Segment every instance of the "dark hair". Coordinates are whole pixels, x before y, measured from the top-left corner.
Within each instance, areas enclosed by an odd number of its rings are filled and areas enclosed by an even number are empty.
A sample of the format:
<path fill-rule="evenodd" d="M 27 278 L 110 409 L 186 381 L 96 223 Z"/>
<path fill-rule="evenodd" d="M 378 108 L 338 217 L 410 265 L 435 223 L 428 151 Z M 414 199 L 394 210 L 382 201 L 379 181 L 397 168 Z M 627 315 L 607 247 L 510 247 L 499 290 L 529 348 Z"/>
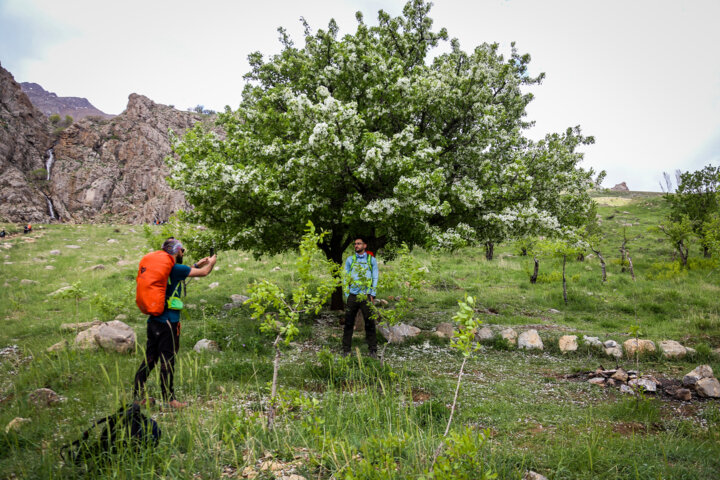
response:
<path fill-rule="evenodd" d="M 364 243 L 366 244 L 368 243 L 365 236 L 361 235 L 356 235 L 354 238 L 354 240 L 360 240 Z"/>

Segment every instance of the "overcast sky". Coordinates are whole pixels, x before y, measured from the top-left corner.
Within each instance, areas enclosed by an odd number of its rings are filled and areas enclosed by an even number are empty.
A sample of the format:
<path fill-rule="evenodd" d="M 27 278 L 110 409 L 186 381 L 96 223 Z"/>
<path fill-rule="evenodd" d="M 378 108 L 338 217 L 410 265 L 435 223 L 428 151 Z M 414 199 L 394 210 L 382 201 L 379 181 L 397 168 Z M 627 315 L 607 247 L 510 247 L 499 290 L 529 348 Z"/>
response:
<path fill-rule="evenodd" d="M 720 0 L 464 0 L 437 0 L 430 14 L 437 28 L 446 27 L 467 51 L 484 42 L 498 42 L 507 50 L 513 40 L 521 52 L 532 54 L 531 73 L 546 72 L 545 82 L 532 90 L 536 97 L 528 108 L 528 118 L 537 122 L 529 135 L 534 138 L 578 124 L 597 141 L 587 148 L 584 166 L 607 171 L 606 187 L 625 180 L 632 190 L 658 190 L 663 171 L 695 170 L 720 160 Z M 398 16 L 405 2 L 393 0 L 222 1 L 150 0 L 0 0 L 0 63 L 20 81 L 36 82 L 58 95 L 86 97 L 103 112 L 118 114 L 125 108 L 129 94 L 135 92 L 182 109 L 200 104 L 216 110 L 238 106 L 249 52 L 278 53 L 277 26 L 285 26 L 298 44 L 302 44 L 302 29 L 298 19 L 303 15 L 315 29 L 325 27 L 332 16 L 339 23 L 342 34 L 355 31 L 354 12 L 363 11 L 367 23 L 375 22 L 380 8 Z"/>

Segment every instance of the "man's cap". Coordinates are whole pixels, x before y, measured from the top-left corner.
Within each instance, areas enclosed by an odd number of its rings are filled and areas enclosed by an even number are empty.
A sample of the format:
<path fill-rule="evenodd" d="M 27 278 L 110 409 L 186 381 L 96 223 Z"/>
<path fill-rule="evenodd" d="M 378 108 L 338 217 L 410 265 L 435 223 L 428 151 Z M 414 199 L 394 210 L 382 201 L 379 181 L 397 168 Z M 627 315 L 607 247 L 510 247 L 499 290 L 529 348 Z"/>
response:
<path fill-rule="evenodd" d="M 182 243 L 178 240 L 173 238 L 169 238 L 162 244 L 162 250 L 172 255 L 176 255 L 179 252 L 184 249 Z"/>

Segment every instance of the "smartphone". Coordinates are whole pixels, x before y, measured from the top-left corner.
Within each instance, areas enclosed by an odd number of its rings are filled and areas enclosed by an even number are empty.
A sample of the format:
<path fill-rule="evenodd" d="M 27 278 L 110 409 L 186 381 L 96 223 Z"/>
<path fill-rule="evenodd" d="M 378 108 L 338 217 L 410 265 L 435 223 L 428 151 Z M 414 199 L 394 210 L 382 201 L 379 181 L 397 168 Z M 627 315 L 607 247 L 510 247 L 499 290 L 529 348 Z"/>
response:
<path fill-rule="evenodd" d="M 212 247 L 210 249 L 210 254 L 209 256 L 211 257 L 215 255 L 215 249 L 216 248 Z"/>

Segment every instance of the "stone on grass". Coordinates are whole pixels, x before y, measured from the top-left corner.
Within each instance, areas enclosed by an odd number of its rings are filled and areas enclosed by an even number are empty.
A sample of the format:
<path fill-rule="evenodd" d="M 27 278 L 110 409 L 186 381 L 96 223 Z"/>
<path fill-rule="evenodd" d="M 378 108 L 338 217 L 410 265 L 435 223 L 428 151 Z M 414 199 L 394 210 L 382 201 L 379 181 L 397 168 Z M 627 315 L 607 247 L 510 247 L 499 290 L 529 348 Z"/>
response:
<path fill-rule="evenodd" d="M 449 322 L 444 322 L 439 324 L 436 328 L 435 334 L 439 337 L 444 338 L 451 338 L 454 334 L 456 330 L 453 324 Z"/>
<path fill-rule="evenodd" d="M 10 421 L 5 428 L 5 430 L 6 434 L 10 432 L 11 431 L 15 431 L 19 430 L 22 425 L 23 424 L 32 421 L 28 418 L 16 417 Z"/>
<path fill-rule="evenodd" d="M 687 353 L 686 348 L 676 341 L 672 340 L 664 340 L 659 343 L 659 346 L 665 358 L 673 359 L 676 358 L 683 358 Z"/>
<path fill-rule="evenodd" d="M 197 342 L 193 348 L 193 350 L 199 353 L 203 351 L 219 351 L 219 346 L 217 342 L 213 340 L 206 339 L 202 339 Z"/>
<path fill-rule="evenodd" d="M 575 351 L 578 349 L 577 336 L 575 335 L 564 335 L 559 338 L 558 344 L 559 348 L 563 353 Z"/>
<path fill-rule="evenodd" d="M 122 321 L 127 320 L 127 315 L 123 314 L 119 314 L 113 319 L 115 320 Z"/>
<path fill-rule="evenodd" d="M 697 353 L 696 350 L 690 347 L 685 347 L 685 348 L 687 355 L 695 355 Z"/>
<path fill-rule="evenodd" d="M 476 342 L 477 341 L 485 341 L 490 340 L 494 337 L 494 333 L 493 332 L 489 327 L 485 326 L 477 331 L 475 335 Z"/>
<path fill-rule="evenodd" d="M 112 239 L 108 239 L 107 243 L 110 244 L 118 243 L 118 240 L 114 239 L 110 238 Z"/>
<path fill-rule="evenodd" d="M 232 294 L 231 297 L 232 303 L 238 304 L 242 304 L 249 300 L 249 297 L 239 294 Z"/>
<path fill-rule="evenodd" d="M 588 345 L 595 347 L 597 347 L 602 346 L 602 342 L 600 341 L 598 337 L 593 337 L 584 335 L 583 338 L 583 342 Z"/>
<path fill-rule="evenodd" d="M 51 250 L 49 253 L 52 255 L 60 255 L 61 253 L 61 251 L 59 250 Z"/>
<path fill-rule="evenodd" d="M 503 339 L 507 340 L 509 344 L 514 345 L 518 344 L 517 343 L 518 334 L 517 333 L 514 329 L 510 328 L 507 328 L 501 331 L 500 330 L 500 335 Z"/>
<path fill-rule="evenodd" d="M 655 344 L 651 340 L 641 339 L 637 339 L 633 338 L 627 340 L 623 343 L 623 347 L 626 355 L 628 358 L 632 358 L 637 354 L 641 355 L 643 354 L 655 352 L 656 350 Z"/>
<path fill-rule="evenodd" d="M 618 368 L 614 374 L 610 377 L 613 379 L 624 383 L 628 381 L 629 376 L 627 372 L 622 368 Z"/>
<path fill-rule="evenodd" d="M 279 266 L 277 266 L 273 268 L 272 271 L 280 271 L 281 269 L 281 267 Z"/>
<path fill-rule="evenodd" d="M 47 270 L 54 270 L 55 268 L 55 267 L 51 265 L 48 265 L 44 267 Z"/>
<path fill-rule="evenodd" d="M 33 285 L 38 284 L 38 282 L 34 280 L 28 279 L 22 279 L 20 282 L 21 285 Z"/>
<path fill-rule="evenodd" d="M 84 330 L 94 326 L 104 323 L 96 319 L 90 322 L 71 323 L 61 324 L 60 329 L 65 331 L 80 330 Z"/>
<path fill-rule="evenodd" d="M 657 383 L 653 379 L 646 377 L 642 377 L 640 378 L 636 378 L 629 381 L 627 385 L 633 386 L 642 387 L 644 392 L 648 392 L 655 393 L 657 388 Z"/>
<path fill-rule="evenodd" d="M 548 310 L 549 313 L 556 314 L 560 314 L 561 312 L 559 310 L 552 308 Z"/>
<path fill-rule="evenodd" d="M 709 378 L 703 378 L 699 379 L 695 385 L 695 389 L 699 396 L 704 397 L 716 398 L 720 398 L 720 383 L 714 376 Z"/>
<path fill-rule="evenodd" d="M 117 263 L 118 266 L 125 266 L 134 264 L 136 262 L 129 260 L 119 260 Z"/>
<path fill-rule="evenodd" d="M 617 346 L 613 347 L 607 348 L 604 348 L 606 355 L 611 356 L 617 359 L 621 358 L 622 356 L 622 351 L 621 347 Z"/>
<path fill-rule="evenodd" d="M 77 245 L 65 245 L 66 248 L 73 249 L 80 249 L 81 247 Z"/>
<path fill-rule="evenodd" d="M 682 401 L 690 401 L 692 398 L 692 393 L 689 389 L 685 388 L 678 388 L 669 393 L 675 398 Z"/>
<path fill-rule="evenodd" d="M 528 470 L 524 475 L 523 474 L 522 480 L 549 480 L 544 476 L 536 472 Z"/>
<path fill-rule="evenodd" d="M 70 285 L 59 288 L 55 291 L 48 294 L 48 296 L 54 296 L 59 294 L 72 288 L 74 288 Z"/>
<path fill-rule="evenodd" d="M 405 324 L 400 324 L 390 327 L 383 325 L 378 326 L 378 330 L 386 339 L 390 343 L 403 343 L 406 339 L 416 337 L 421 331 L 419 328 Z"/>
<path fill-rule="evenodd" d="M 46 349 L 46 352 L 51 353 L 65 350 L 68 346 L 68 342 L 67 340 L 63 340 L 59 342 L 54 344 Z"/>
<path fill-rule="evenodd" d="M 79 333 L 75 339 L 75 347 L 87 350 L 95 350 L 101 347 L 108 351 L 114 351 L 120 353 L 126 353 L 134 351 L 136 343 L 136 335 L 132 327 L 118 320 L 114 320 L 106 323 L 101 323 Z"/>
<path fill-rule="evenodd" d="M 38 406 L 49 406 L 59 402 L 61 400 L 58 394 L 52 390 L 47 388 L 39 388 L 30 394 L 29 398 L 30 402 Z"/>
<path fill-rule="evenodd" d="M 522 349 L 536 349 L 543 350 L 544 346 L 542 341 L 536 329 L 532 329 L 521 333 L 518 338 L 518 347 Z"/>
<path fill-rule="evenodd" d="M 601 377 L 593 377 L 588 380 L 588 384 L 589 383 L 596 385 L 604 385 L 605 383 L 605 378 Z"/>
<path fill-rule="evenodd" d="M 621 384 L 620 388 L 620 392 L 622 393 L 629 394 L 633 394 L 634 392 L 632 388 L 625 384 Z"/>
<path fill-rule="evenodd" d="M 103 270 L 106 268 L 104 264 L 99 264 L 90 268 L 90 270 L 96 271 L 99 270 Z"/>
<path fill-rule="evenodd" d="M 684 386 L 692 386 L 696 384 L 700 379 L 705 378 L 713 378 L 713 372 L 712 368 L 708 365 L 700 365 L 684 376 L 682 382 Z"/>
<path fill-rule="evenodd" d="M 218 287 L 219 286 L 219 282 L 214 282 L 208 285 L 209 290 L 210 289 L 213 289 Z"/>
<path fill-rule="evenodd" d="M 618 346 L 618 343 L 614 340 L 611 339 L 604 342 L 603 341 L 603 345 L 606 349 L 609 348 L 613 348 Z"/>

